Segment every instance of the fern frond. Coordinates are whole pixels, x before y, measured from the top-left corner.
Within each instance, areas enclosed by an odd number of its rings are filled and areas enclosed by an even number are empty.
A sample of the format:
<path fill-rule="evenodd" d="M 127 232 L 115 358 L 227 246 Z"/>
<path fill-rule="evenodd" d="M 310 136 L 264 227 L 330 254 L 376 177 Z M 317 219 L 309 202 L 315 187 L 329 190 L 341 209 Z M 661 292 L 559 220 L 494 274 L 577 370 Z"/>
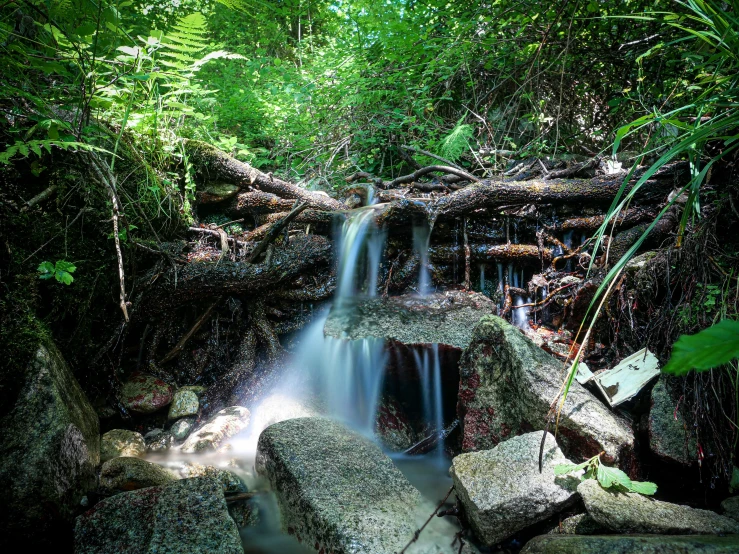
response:
<path fill-rule="evenodd" d="M 469 140 L 473 135 L 473 128 L 470 124 L 463 124 L 464 118 L 461 118 L 450 133 L 442 140 L 440 148 L 440 155 L 451 160 L 456 162 L 467 149 L 469 146 Z"/>
<path fill-rule="evenodd" d="M 87 143 L 75 141 L 66 141 L 54 139 L 44 139 L 46 140 L 17 141 L 0 154 L 0 163 L 9 164 L 12 158 L 19 154 L 23 157 L 28 157 L 31 152 L 40 157 L 44 148 L 50 154 L 52 147 L 57 147 L 69 151 L 84 151 L 110 153 L 110 152 L 102 148 Z"/>

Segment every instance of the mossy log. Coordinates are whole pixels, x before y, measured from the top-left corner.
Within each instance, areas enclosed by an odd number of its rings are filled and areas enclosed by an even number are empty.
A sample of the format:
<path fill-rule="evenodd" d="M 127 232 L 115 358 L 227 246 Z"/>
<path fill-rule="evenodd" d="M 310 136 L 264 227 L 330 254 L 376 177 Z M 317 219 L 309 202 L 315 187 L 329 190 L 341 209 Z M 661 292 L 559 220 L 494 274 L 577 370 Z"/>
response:
<path fill-rule="evenodd" d="M 188 140 L 185 146 L 190 161 L 204 181 L 229 182 L 244 187 L 248 186 L 289 199 L 298 199 L 305 202 L 310 206 L 324 210 L 341 210 L 346 209 L 345 205 L 323 193 L 309 191 L 259 170 L 230 156 L 226 153 L 209 144 L 200 141 Z"/>
<path fill-rule="evenodd" d="M 492 208 L 513 204 L 560 204 L 577 202 L 601 204 L 612 202 L 623 183 L 623 176 L 599 176 L 591 179 L 587 179 L 511 182 L 489 181 L 469 186 L 446 196 L 437 198 L 429 206 L 429 211 L 434 214 L 449 216 L 469 216 L 473 211 L 485 208 Z M 642 185 L 637 196 L 643 200 L 652 200 L 661 198 L 674 188 L 677 176 L 687 178 L 687 174 L 682 171 L 682 165 L 677 165 L 659 174 Z M 629 192 L 636 181 L 632 180 L 626 188 Z"/>
<path fill-rule="evenodd" d="M 615 263 L 631 248 L 648 229 L 649 224 L 644 223 L 619 233 L 613 238 L 608 247 L 608 259 L 610 263 Z M 671 212 L 668 212 L 659 220 L 639 248 L 648 248 L 660 245 L 677 226 L 677 216 Z"/>
<path fill-rule="evenodd" d="M 319 235 L 296 235 L 290 239 L 287 245 L 275 249 L 270 264 L 263 263 L 257 264 L 221 260 L 217 263 L 209 262 L 191 262 L 176 272 L 172 269 L 161 275 L 147 292 L 147 301 L 142 303 L 142 311 L 148 315 L 166 310 L 199 299 L 216 297 L 222 294 L 258 294 L 268 296 L 288 287 L 298 276 L 311 272 L 316 275 L 316 268 L 328 266 L 331 260 L 332 244 L 327 238 Z"/>

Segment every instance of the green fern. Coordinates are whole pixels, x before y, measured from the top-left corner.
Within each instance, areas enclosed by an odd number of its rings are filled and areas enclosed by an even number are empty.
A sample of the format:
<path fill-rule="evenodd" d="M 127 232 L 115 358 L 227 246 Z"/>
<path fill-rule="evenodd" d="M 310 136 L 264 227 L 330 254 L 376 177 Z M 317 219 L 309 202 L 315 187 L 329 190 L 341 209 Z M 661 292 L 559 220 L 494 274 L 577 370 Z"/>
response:
<path fill-rule="evenodd" d="M 207 37 L 207 20 L 201 13 L 193 13 L 178 20 L 171 31 L 162 38 L 162 49 L 159 54 L 167 59 L 160 59 L 162 66 L 175 70 L 183 70 L 193 65 L 208 46 Z"/>
<path fill-rule="evenodd" d="M 69 151 L 93 151 L 110 153 L 106 150 L 87 143 L 72 141 L 67 141 L 50 139 L 45 140 L 17 141 L 0 154 L 0 163 L 9 164 L 12 158 L 18 155 L 26 157 L 33 153 L 40 157 L 44 148 L 49 154 L 54 146 Z"/>
<path fill-rule="evenodd" d="M 440 155 L 452 161 L 457 161 L 461 156 L 469 147 L 469 141 L 473 135 L 473 126 L 463 123 L 464 118 L 461 118 L 450 133 L 442 140 L 440 148 Z"/>

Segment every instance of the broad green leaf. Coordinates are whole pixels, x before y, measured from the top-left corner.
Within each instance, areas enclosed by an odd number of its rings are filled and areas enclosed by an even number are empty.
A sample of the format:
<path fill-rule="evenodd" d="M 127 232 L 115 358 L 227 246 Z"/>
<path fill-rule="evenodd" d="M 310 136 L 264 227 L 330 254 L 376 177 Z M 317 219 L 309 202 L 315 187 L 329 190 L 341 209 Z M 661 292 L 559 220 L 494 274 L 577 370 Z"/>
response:
<path fill-rule="evenodd" d="M 588 460 L 580 464 L 558 464 L 554 466 L 554 471 L 555 475 L 562 475 L 573 472 L 578 471 L 583 469 L 591 463 L 591 460 Z"/>
<path fill-rule="evenodd" d="M 60 271 L 64 271 L 72 273 L 76 270 L 76 266 L 70 262 L 64 260 L 60 260 L 56 262 L 55 270 Z"/>
<path fill-rule="evenodd" d="M 671 358 L 662 371 L 667 374 L 678 375 L 684 375 L 693 369 L 700 371 L 704 371 L 729 362 L 735 358 L 739 357 L 739 321 L 724 319 L 718 323 L 694 335 L 682 335 L 674 345 Z"/>
<path fill-rule="evenodd" d="M 37 271 L 41 274 L 39 278 L 46 279 L 50 278 L 54 275 L 55 269 L 54 265 L 51 262 L 45 261 L 38 266 Z"/>
<path fill-rule="evenodd" d="M 71 284 L 74 280 L 74 279 L 70 273 L 63 271 L 60 271 L 56 272 L 56 280 L 61 283 L 67 285 Z"/>
<path fill-rule="evenodd" d="M 618 485 L 630 490 L 632 485 L 630 478 L 624 472 L 617 468 L 608 467 L 601 463 L 598 467 L 597 472 L 597 478 L 600 484 L 605 488 L 609 488 L 614 485 Z"/>
<path fill-rule="evenodd" d="M 650 482 L 642 482 L 632 481 L 631 484 L 630 491 L 645 495 L 655 495 L 657 488 L 657 484 Z"/>

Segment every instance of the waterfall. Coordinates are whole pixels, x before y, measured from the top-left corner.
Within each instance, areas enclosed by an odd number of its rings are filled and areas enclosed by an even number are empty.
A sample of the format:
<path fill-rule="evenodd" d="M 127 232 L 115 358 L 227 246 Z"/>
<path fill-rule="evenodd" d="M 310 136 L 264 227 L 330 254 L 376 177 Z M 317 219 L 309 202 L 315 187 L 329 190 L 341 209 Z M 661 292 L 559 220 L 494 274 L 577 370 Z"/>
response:
<path fill-rule="evenodd" d="M 418 225 L 413 227 L 413 239 L 414 249 L 418 254 L 420 262 L 418 284 L 417 290 L 420 296 L 427 296 L 431 288 L 431 283 L 428 265 L 429 265 L 429 250 L 430 230 L 427 225 Z"/>
<path fill-rule="evenodd" d="M 514 307 L 512 310 L 512 323 L 516 326 L 525 331 L 530 329 L 528 318 L 530 310 L 529 306 L 523 307 L 519 307 L 523 304 L 530 303 L 531 299 L 527 297 L 526 300 L 520 296 L 516 296 L 514 303 Z"/>
<path fill-rule="evenodd" d="M 359 211 L 343 224 L 338 242 L 339 246 L 339 253 L 338 282 L 336 294 L 336 299 L 339 304 L 346 299 L 362 296 L 376 296 L 380 263 L 386 240 L 386 233 L 378 229 L 375 223 L 375 214 L 373 209 L 365 209 Z"/>
<path fill-rule="evenodd" d="M 432 344 L 430 349 L 424 349 L 420 352 L 414 349 L 414 361 L 421 380 L 421 392 L 425 423 L 436 433 L 442 432 L 444 427 L 443 414 L 441 372 L 438 344 Z M 442 454 L 441 442 L 436 448 L 437 454 Z"/>

